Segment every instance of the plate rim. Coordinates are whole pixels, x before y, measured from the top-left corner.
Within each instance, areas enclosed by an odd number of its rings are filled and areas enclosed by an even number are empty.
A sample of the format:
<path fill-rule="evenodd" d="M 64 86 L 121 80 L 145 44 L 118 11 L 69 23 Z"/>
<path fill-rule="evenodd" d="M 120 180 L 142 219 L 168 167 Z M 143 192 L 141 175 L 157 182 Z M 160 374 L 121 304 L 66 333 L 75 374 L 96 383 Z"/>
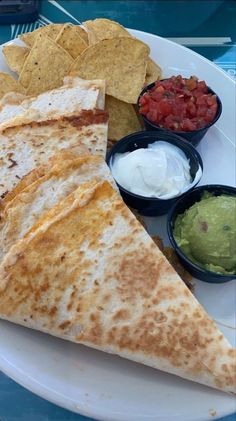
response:
<path fill-rule="evenodd" d="M 183 49 L 192 55 L 201 58 L 201 60 L 205 62 L 216 70 L 217 70 L 230 81 L 236 86 L 236 80 L 235 80 L 230 76 L 219 66 L 212 61 L 184 45 L 179 44 L 167 38 L 162 37 L 158 35 L 140 30 L 135 29 L 131 28 L 127 28 L 128 31 L 134 31 L 138 33 L 146 35 L 147 34 L 159 39 L 164 40 L 172 45 L 176 46 L 182 50 Z"/>

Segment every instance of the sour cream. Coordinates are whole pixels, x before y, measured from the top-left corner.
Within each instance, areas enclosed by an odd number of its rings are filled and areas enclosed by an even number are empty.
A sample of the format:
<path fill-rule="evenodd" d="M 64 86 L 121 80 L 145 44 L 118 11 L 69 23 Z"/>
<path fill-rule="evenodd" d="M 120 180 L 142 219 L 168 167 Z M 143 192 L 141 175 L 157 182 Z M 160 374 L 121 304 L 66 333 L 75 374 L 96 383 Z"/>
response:
<path fill-rule="evenodd" d="M 118 184 L 127 190 L 140 196 L 167 199 L 177 196 L 186 191 L 199 180 L 202 174 L 201 168 L 199 169 L 193 181 L 190 172 L 190 166 L 189 161 L 181 149 L 165 141 L 158 141 L 148 145 L 148 148 L 141 148 L 131 152 L 115 154 L 113 160 L 111 168 L 112 174 Z"/>

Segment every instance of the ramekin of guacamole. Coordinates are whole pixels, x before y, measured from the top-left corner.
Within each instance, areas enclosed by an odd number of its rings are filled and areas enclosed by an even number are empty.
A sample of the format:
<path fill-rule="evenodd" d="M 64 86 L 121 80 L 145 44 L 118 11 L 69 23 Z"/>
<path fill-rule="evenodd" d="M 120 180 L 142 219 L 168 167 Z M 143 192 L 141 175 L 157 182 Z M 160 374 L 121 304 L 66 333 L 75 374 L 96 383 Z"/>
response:
<path fill-rule="evenodd" d="M 178 215 L 175 221 L 174 230 L 174 237 L 179 247 L 189 260 L 203 268 L 219 274 L 236 274 L 236 197 L 223 194 L 219 196 L 214 196 L 205 191 L 201 199 L 193 205 L 182 214 Z"/>

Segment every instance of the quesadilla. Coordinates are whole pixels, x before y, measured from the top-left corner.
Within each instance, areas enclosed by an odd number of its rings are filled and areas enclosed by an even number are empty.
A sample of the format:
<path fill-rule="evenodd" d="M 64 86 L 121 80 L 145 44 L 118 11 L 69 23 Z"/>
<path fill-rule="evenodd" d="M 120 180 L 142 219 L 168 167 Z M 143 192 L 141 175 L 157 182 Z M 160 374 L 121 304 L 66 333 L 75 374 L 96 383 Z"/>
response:
<path fill-rule="evenodd" d="M 12 93 L 5 96 L 0 103 L 0 130 L 3 130 L 8 127 L 29 123 L 35 121 L 39 121 L 57 118 L 61 116 L 71 115 L 73 113 L 77 113 L 82 110 L 92 110 L 96 108 L 104 109 L 105 101 L 105 81 L 99 80 L 86 81 L 76 77 L 68 77 L 70 76 L 64 78 L 64 85 L 60 88 L 45 92 L 35 97 L 27 97 L 21 94 L 16 94 Z"/>
<path fill-rule="evenodd" d="M 93 180 L 81 186 L 49 211 L 25 237 L 12 246 L 4 258 L 0 268 L 0 317 L 9 321 L 91 347 L 142 363 L 187 379 L 229 392 L 236 392 L 236 352 L 188 289 L 143 228 L 107 181 L 99 183 Z"/>
<path fill-rule="evenodd" d="M 81 148 L 81 155 L 91 154 L 100 155 L 105 157 L 107 141 L 108 120 L 108 116 L 106 112 L 102 110 L 90 110 L 67 116 L 63 116 L 56 119 L 29 123 L 5 129 L 0 136 L 1 149 L 0 150 L 0 197 L 3 197 L 16 186 L 20 179 L 33 169 L 38 166 L 47 162 L 49 158 L 60 150 L 76 146 Z"/>
<path fill-rule="evenodd" d="M 3 122 L 11 119 L 18 115 L 22 110 L 21 103 L 27 98 L 26 95 L 16 92 L 9 92 L 4 95 L 0 100 L 0 127 Z"/>
<path fill-rule="evenodd" d="M 3 199 L 0 199 L 0 211 L 1 213 L 5 207 L 19 194 L 33 183 L 40 178 L 45 176 L 49 171 L 51 169 L 56 165 L 60 164 L 62 162 L 81 157 L 81 149 L 82 149 L 81 145 L 77 145 L 69 148 L 58 151 L 55 155 L 51 156 L 45 164 L 38 166 L 34 169 L 25 175 L 17 184 L 14 188 L 5 195 Z M 88 157 L 87 150 L 85 147 L 83 157 Z"/>
<path fill-rule="evenodd" d="M 116 189 L 116 186 L 109 169 L 102 157 L 98 156 L 93 156 L 75 157 L 75 151 L 64 151 L 52 158 L 49 163 L 37 168 L 30 173 L 30 177 L 26 175 L 26 180 L 22 179 L 17 188 L 15 196 L 14 191 L 10 193 L 10 201 L 8 194 L 2 201 L 0 209 L 0 261 L 18 239 L 23 238 L 31 229 L 38 220 L 43 217 L 44 213 L 56 205 L 63 199 L 85 182 L 92 178 L 96 180 L 108 180 Z"/>

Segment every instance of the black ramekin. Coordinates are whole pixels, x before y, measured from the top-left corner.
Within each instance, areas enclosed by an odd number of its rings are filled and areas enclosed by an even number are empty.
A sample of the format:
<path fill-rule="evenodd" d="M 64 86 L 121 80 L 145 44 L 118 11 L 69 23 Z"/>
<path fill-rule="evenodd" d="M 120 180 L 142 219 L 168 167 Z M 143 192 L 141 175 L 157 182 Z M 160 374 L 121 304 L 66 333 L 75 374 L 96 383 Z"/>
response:
<path fill-rule="evenodd" d="M 165 141 L 178 147 L 184 152 L 190 163 L 190 172 L 193 180 L 199 168 L 203 169 L 202 159 L 197 151 L 191 144 L 180 137 L 169 132 L 160 131 L 160 132 L 141 131 L 129 135 L 123 138 L 112 147 L 107 156 L 107 162 L 110 168 L 112 168 L 112 164 L 113 158 L 116 153 L 120 153 L 131 152 L 140 148 L 147 148 L 149 144 L 159 141 Z M 155 216 L 167 213 L 170 208 L 177 199 L 185 193 L 183 193 L 170 199 L 162 199 L 138 195 L 127 190 L 117 183 L 124 201 L 128 206 L 137 210 L 141 214 L 147 216 Z M 191 191 L 198 182 L 198 181 L 190 189 Z"/>
<path fill-rule="evenodd" d="M 216 93 L 208 86 L 208 93 L 216 95 L 217 103 L 218 105 L 216 115 L 212 122 L 202 128 L 196 130 L 190 131 L 176 131 L 160 127 L 156 124 L 147 119 L 145 116 L 140 113 L 141 118 L 142 117 L 146 130 L 154 131 L 152 130 L 161 131 L 167 131 L 173 134 L 180 136 L 191 143 L 193 146 L 197 146 L 205 135 L 210 127 L 214 125 L 219 118 L 222 112 L 222 104 L 220 99 Z M 145 93 L 153 88 L 156 82 L 153 82 L 144 88 L 139 96 L 137 105 L 138 109 L 140 108 L 139 103 L 140 99 Z"/>
<path fill-rule="evenodd" d="M 188 271 L 192 275 L 196 278 L 206 282 L 215 283 L 220 283 L 227 282 L 231 280 L 236 279 L 236 275 L 228 274 L 230 275 L 220 274 L 216 273 L 205 269 L 198 265 L 192 262 L 184 253 L 178 245 L 174 237 L 173 230 L 174 232 L 175 221 L 178 215 L 184 213 L 188 209 L 195 203 L 200 201 L 205 191 L 217 196 L 222 195 L 236 195 L 236 188 L 234 187 L 222 185 L 213 185 L 203 185 L 199 187 L 194 188 L 192 191 L 187 193 L 176 202 L 170 210 L 168 214 L 167 227 L 168 235 L 172 246 L 175 250 L 181 261 L 183 265 Z"/>

